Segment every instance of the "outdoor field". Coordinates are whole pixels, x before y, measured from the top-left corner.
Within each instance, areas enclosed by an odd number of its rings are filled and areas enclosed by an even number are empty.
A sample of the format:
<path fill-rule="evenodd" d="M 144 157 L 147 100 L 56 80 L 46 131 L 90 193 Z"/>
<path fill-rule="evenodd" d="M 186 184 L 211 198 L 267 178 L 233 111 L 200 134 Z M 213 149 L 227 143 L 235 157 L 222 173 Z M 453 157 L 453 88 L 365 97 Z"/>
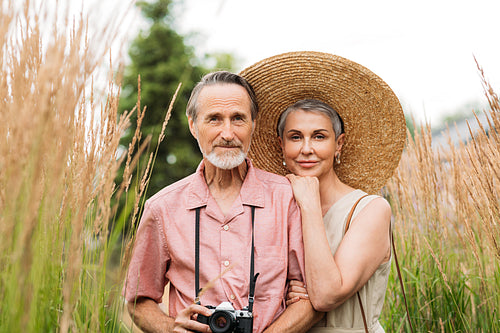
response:
<path fill-rule="evenodd" d="M 179 56 L 165 70 L 171 79 L 168 92 L 155 87 L 165 100 L 156 110 L 146 102 L 152 92 L 146 89 L 155 75 L 120 67 L 109 52 L 120 24 L 111 24 L 98 34 L 93 33 L 83 15 L 46 30 L 50 8 L 36 12 L 25 0 L 26 10 L 20 10 L 10 1 L 3 1 L 0 7 L 0 106 L 0 332 L 137 332 L 125 312 L 122 288 L 135 232 L 145 200 L 161 184 L 166 185 L 200 162 L 196 144 L 180 142 L 181 136 L 190 137 L 183 108 L 195 77 L 209 68 L 192 67 L 188 73 L 181 67 L 190 62 Z M 451 123 L 443 144 L 436 144 L 429 124 L 416 122 L 409 126 L 405 150 L 394 175 L 383 189 L 382 194 L 391 204 L 395 226 L 394 237 L 412 323 L 416 332 L 500 332 L 500 102 L 497 92 L 500 87 L 491 87 L 478 62 L 478 79 L 484 87 L 484 109 L 469 111 L 486 116 L 469 122 L 469 130 L 459 133 L 461 140 L 452 140 L 457 130 Z M 387 332 L 409 332 L 403 296 L 393 261 L 381 322 Z"/>

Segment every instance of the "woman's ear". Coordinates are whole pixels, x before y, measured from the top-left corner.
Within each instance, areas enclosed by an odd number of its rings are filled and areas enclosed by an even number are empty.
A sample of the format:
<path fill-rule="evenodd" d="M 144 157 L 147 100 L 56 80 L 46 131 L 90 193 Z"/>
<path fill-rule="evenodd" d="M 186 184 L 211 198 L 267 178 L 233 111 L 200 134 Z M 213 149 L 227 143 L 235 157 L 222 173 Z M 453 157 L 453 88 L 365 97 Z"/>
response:
<path fill-rule="evenodd" d="M 345 142 L 345 133 L 342 134 L 336 139 L 337 143 L 337 151 L 340 152 L 341 152 L 343 145 Z"/>
<path fill-rule="evenodd" d="M 284 149 L 283 145 L 283 141 L 281 137 L 278 137 L 280 146 L 283 152 L 283 147 Z"/>

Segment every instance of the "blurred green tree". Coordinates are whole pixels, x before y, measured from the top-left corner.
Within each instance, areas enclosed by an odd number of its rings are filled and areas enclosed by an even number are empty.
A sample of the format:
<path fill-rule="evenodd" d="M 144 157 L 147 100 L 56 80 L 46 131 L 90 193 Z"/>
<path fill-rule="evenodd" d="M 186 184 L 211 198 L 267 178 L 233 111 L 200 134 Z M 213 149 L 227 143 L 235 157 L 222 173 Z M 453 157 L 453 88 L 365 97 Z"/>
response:
<path fill-rule="evenodd" d="M 160 144 L 146 196 L 150 196 L 166 186 L 195 171 L 201 157 L 197 143 L 189 131 L 185 109 L 192 89 L 203 75 L 215 69 L 233 70 L 234 66 L 234 58 L 231 54 L 218 53 L 211 55 L 204 55 L 201 59 L 197 59 L 192 46 L 187 45 L 185 38 L 173 29 L 172 7 L 178 2 L 171 0 L 156 0 L 154 1 L 139 1 L 137 5 L 151 26 L 146 30 L 142 30 L 133 42 L 129 50 L 131 63 L 125 69 L 122 84 L 122 94 L 120 99 L 119 112 L 130 110 L 136 105 L 138 94 L 138 75 L 141 82 L 141 107 L 146 106 L 146 113 L 141 125 L 143 141 L 147 135 L 152 134 L 152 140 L 150 144 L 150 151 L 156 149 L 158 138 L 168 107 L 178 85 L 183 84 L 178 94 L 166 129 L 164 141 Z M 123 142 L 130 142 L 136 127 L 136 112 L 131 126 L 123 138 Z M 144 168 L 149 154 L 144 154 L 141 164 Z M 136 151 L 141 143 L 136 142 Z M 209 63 L 213 66 L 204 65 Z"/>

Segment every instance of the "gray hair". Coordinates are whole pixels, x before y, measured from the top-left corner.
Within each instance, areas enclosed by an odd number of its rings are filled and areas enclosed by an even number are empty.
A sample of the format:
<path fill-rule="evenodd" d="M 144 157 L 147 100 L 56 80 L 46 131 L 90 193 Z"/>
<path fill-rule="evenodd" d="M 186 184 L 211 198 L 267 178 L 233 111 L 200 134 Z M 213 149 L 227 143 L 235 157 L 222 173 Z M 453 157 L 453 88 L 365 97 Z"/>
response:
<path fill-rule="evenodd" d="M 315 99 L 303 99 L 288 107 L 281 115 L 278 121 L 277 129 L 279 137 L 283 139 L 283 134 L 287 117 L 293 112 L 299 110 L 303 110 L 308 112 L 312 112 L 321 113 L 327 116 L 330 120 L 332 124 L 333 129 L 335 133 L 335 139 L 337 139 L 340 135 L 344 133 L 344 125 L 343 121 L 340 116 L 332 107 L 325 103 Z"/>
<path fill-rule="evenodd" d="M 242 77 L 236 74 L 225 71 L 217 71 L 205 75 L 197 84 L 192 91 L 190 98 L 187 104 L 186 115 L 196 121 L 197 117 L 197 99 L 202 89 L 207 86 L 221 84 L 235 84 L 243 87 L 247 92 L 249 96 L 251 104 L 251 117 L 253 122 L 257 115 L 258 109 L 257 100 L 254 91 L 248 82 Z"/>

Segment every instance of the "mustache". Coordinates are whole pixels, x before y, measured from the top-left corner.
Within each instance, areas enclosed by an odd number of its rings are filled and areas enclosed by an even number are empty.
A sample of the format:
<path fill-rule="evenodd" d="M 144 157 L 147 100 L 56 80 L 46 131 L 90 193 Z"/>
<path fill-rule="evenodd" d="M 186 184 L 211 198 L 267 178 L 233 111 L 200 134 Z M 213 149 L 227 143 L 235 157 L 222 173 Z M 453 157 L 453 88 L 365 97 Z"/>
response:
<path fill-rule="evenodd" d="M 242 143 L 238 140 L 233 140 L 227 141 L 222 139 L 215 142 L 214 141 L 214 146 L 227 147 L 242 147 Z"/>

